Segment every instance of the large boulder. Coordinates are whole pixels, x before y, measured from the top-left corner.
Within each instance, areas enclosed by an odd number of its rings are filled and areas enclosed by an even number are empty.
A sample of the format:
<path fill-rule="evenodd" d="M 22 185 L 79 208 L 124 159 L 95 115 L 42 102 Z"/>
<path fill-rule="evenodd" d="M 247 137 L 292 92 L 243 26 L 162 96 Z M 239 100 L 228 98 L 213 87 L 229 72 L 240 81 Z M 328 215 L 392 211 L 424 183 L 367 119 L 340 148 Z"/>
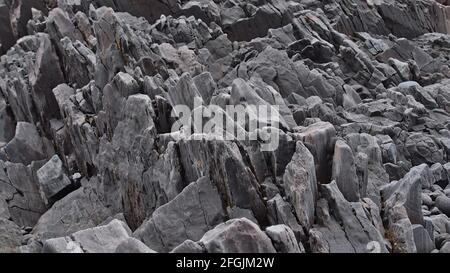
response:
<path fill-rule="evenodd" d="M 75 232 L 69 237 L 63 237 L 46 240 L 42 250 L 43 253 L 109 253 L 114 253 L 121 244 L 130 237 L 131 232 L 125 223 L 115 219 L 110 222 L 109 224 Z"/>
<path fill-rule="evenodd" d="M 343 194 L 346 199 L 351 202 L 356 202 L 359 200 L 360 196 L 361 187 L 360 187 L 356 171 L 356 166 L 354 157 L 351 149 L 343 140 L 338 140 L 335 145 L 333 161 L 332 174 L 332 179 L 335 180 L 340 190 Z"/>
<path fill-rule="evenodd" d="M 44 165 L 37 171 L 37 176 L 40 187 L 45 198 L 45 201 L 49 204 L 53 203 L 59 198 L 60 198 L 70 191 L 73 187 L 72 183 L 66 174 L 64 169 L 63 163 L 57 155 L 55 155 Z"/>
<path fill-rule="evenodd" d="M 275 253 L 276 251 L 269 237 L 253 222 L 245 218 L 238 219 L 233 219 L 219 225 L 212 230 L 208 232 L 202 237 L 200 241 L 204 246 L 208 253 Z"/>

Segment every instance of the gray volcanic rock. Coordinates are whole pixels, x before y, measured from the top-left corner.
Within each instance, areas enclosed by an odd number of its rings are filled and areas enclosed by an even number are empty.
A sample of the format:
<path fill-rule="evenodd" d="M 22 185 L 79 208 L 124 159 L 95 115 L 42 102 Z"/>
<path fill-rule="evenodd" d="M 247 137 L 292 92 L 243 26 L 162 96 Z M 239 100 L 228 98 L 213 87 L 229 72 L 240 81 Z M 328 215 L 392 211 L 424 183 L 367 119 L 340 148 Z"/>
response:
<path fill-rule="evenodd" d="M 423 225 L 423 215 L 421 206 L 422 202 L 420 194 L 422 182 L 421 181 L 420 166 L 414 168 L 400 180 L 392 182 L 381 189 L 382 195 L 385 201 L 384 206 L 386 220 L 388 223 L 388 229 L 392 232 L 392 236 L 394 251 L 405 252 L 414 252 L 418 251 L 414 242 L 413 224 L 418 224 Z"/>
<path fill-rule="evenodd" d="M 296 215 L 299 222 L 305 229 L 309 229 L 314 224 L 315 204 L 318 198 L 317 183 L 314 162 L 314 158 L 302 142 L 297 142 L 296 151 L 291 162 L 287 165 L 283 180 L 283 184 L 286 196 L 293 207 Z"/>
<path fill-rule="evenodd" d="M 96 226 L 103 222 L 109 215 L 108 211 L 104 206 L 94 190 L 87 188 L 80 188 L 58 201 L 46 212 L 42 216 L 33 228 L 32 234 L 43 240 L 53 238 L 64 236 L 67 236 L 75 232 Z M 97 183 L 93 179 L 92 183 Z"/>
<path fill-rule="evenodd" d="M 338 140 L 335 146 L 333 162 L 333 172 L 332 177 L 336 182 L 340 190 L 343 194 L 346 199 L 351 202 L 358 202 L 360 195 L 359 189 L 360 190 L 358 178 L 356 172 L 356 166 L 354 157 L 351 149 L 344 141 Z"/>
<path fill-rule="evenodd" d="M 317 218 L 317 224 L 313 228 L 309 230 L 310 239 L 310 244 L 314 246 L 312 252 L 322 252 L 331 253 L 335 252 L 354 253 L 362 253 L 370 251 L 369 245 L 374 242 L 378 247 L 380 252 L 387 252 L 386 244 L 383 236 L 384 230 L 373 223 L 381 223 L 380 217 L 376 210 L 373 210 L 362 202 L 356 202 L 352 203 L 347 201 L 339 190 L 335 180 L 329 184 L 321 186 L 321 191 L 325 198 L 320 200 L 318 204 Z"/>
<path fill-rule="evenodd" d="M 21 230 L 15 223 L 4 218 L 0 216 L 0 253 L 7 253 L 18 252 L 19 248 L 21 245 L 23 236 Z"/>
<path fill-rule="evenodd" d="M 283 224 L 289 227 L 293 231 L 295 236 L 297 240 L 305 240 L 305 233 L 302 226 L 298 222 L 296 216 L 293 211 L 292 205 L 284 200 L 278 193 L 276 196 L 271 199 L 267 201 L 268 211 L 268 215 L 269 221 L 272 225 Z"/>
<path fill-rule="evenodd" d="M 331 174 L 331 163 L 329 159 L 329 154 L 330 148 L 334 149 L 333 139 L 336 135 L 336 131 L 334 127 L 331 123 L 325 122 L 318 122 L 311 125 L 306 128 L 300 128 L 299 131 L 298 136 L 304 143 L 308 143 L 314 147 L 313 153 L 315 157 L 315 162 L 317 162 L 317 166 L 316 170 L 317 178 L 320 183 L 326 183 L 330 182 Z"/>
<path fill-rule="evenodd" d="M 15 131 L 15 123 L 13 119 L 14 118 L 11 112 L 4 99 L 0 99 L 0 126 L 1 130 L 0 139 L 0 146 L 4 146 L 7 143 L 14 137 Z"/>
<path fill-rule="evenodd" d="M 42 160 L 46 158 L 45 148 L 41 138 L 36 128 L 33 124 L 22 122 L 17 123 L 17 124 L 14 138 L 5 146 L 5 152 L 11 162 L 18 163 L 29 164 L 33 161 Z"/>
<path fill-rule="evenodd" d="M 239 148 L 234 142 L 210 139 L 206 136 L 198 136 L 200 140 L 194 140 L 194 135 L 189 139 L 183 139 L 178 143 L 180 152 L 180 157 L 186 181 L 194 181 L 198 179 L 203 175 L 207 175 L 222 196 L 223 206 L 232 208 L 235 207 L 250 210 L 259 223 L 264 223 L 266 220 L 266 208 L 263 202 L 261 194 L 261 190 L 251 169 L 246 164 Z"/>
<path fill-rule="evenodd" d="M 238 219 L 233 219 L 219 225 L 212 230 L 208 231 L 201 239 L 199 243 L 203 244 L 208 253 L 276 253 L 275 249 L 269 237 L 253 222 L 245 218 Z"/>
<path fill-rule="evenodd" d="M 446 196 L 442 195 L 436 198 L 436 207 L 440 209 L 439 210 L 445 214 L 450 217 L 450 198 Z"/>
<path fill-rule="evenodd" d="M 36 53 L 36 59 L 34 67 L 30 74 L 31 96 L 35 105 L 37 113 L 46 130 L 51 118 L 59 118 L 60 114 L 58 110 L 57 102 L 52 91 L 54 87 L 64 82 L 64 76 L 59 65 L 59 59 L 47 33 L 40 36 L 40 45 Z"/>
<path fill-rule="evenodd" d="M 174 248 L 171 252 L 172 253 L 203 253 L 203 247 L 198 243 L 188 239 L 178 246 Z"/>
<path fill-rule="evenodd" d="M 294 234 L 292 230 L 288 226 L 284 225 L 278 225 L 274 226 L 267 227 L 265 231 L 270 238 L 277 252 L 282 253 L 300 253 L 301 251 L 298 244 Z"/>
<path fill-rule="evenodd" d="M 129 239 L 130 231 L 126 224 L 118 220 L 112 220 L 109 224 L 79 231 L 74 233 L 68 237 L 63 237 L 46 240 L 42 250 L 43 253 L 114 253 L 118 247 L 120 247 L 125 240 Z"/>
<path fill-rule="evenodd" d="M 5 219 L 9 219 L 10 217 L 9 209 L 8 205 L 3 196 L 0 199 L 0 217 Z"/>
<path fill-rule="evenodd" d="M 67 176 L 63 168 L 63 164 L 59 157 L 55 155 L 44 165 L 37 171 L 37 177 L 41 188 L 47 203 L 53 203 L 58 195 L 62 195 L 64 190 L 68 191 L 72 183 Z"/>
<path fill-rule="evenodd" d="M 397 252 L 448 252 L 450 168 L 450 9 L 446 0 L 339 0 L 333 1 L 265 0 L 251 1 L 163 0 L 0 0 L 0 230 L 0 251 L 29 253 L 50 252 L 204 253 L 221 252 L 339 252 L 362 253 Z"/>
<path fill-rule="evenodd" d="M 430 253 L 434 248 L 435 250 L 435 245 L 433 241 L 431 239 L 429 234 L 422 225 L 413 225 L 414 241 L 417 248 L 417 253 Z"/>
<path fill-rule="evenodd" d="M 11 23 L 9 13 L 10 15 L 10 9 L 8 4 L 5 0 L 0 1 L 0 54 L 4 54 L 10 47 L 14 45 L 16 39 L 15 38 L 11 27 Z"/>
<path fill-rule="evenodd" d="M 9 214 L 11 218 L 17 225 L 24 226 L 34 226 L 46 209 L 43 199 L 41 197 L 39 190 L 38 182 L 31 167 L 28 167 L 20 163 L 13 163 L 0 161 L 0 178 L 2 182 L 0 185 L 1 196 L 7 203 Z"/>
<path fill-rule="evenodd" d="M 156 253 L 156 252 L 146 246 L 145 244 L 138 240 L 132 237 L 129 237 L 122 242 L 118 245 L 115 251 L 117 253 Z"/>
<path fill-rule="evenodd" d="M 190 184 L 174 199 L 165 205 L 161 206 L 152 214 L 151 218 L 145 221 L 133 234 L 134 237 L 142 241 L 149 247 L 158 252 L 169 251 L 188 239 L 195 241 L 199 240 L 203 234 L 225 219 L 225 213 L 222 207 L 222 202 L 218 191 L 208 177 L 202 177 L 197 181 Z"/>

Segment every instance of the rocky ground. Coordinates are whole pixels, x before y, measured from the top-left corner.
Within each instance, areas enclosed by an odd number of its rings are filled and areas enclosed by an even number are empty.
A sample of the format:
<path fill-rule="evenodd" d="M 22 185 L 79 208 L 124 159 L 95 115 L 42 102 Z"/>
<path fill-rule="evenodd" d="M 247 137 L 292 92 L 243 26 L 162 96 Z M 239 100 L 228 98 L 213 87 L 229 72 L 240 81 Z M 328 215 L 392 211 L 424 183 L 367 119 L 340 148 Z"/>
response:
<path fill-rule="evenodd" d="M 450 9 L 448 1 L 418 0 L 343 0 L 329 1 L 307 0 L 92 0 L 0 0 L 0 252 L 322 252 L 441 252 L 450 253 L 450 34 Z M 171 116 L 172 108 L 179 104 L 191 105 L 194 97 L 208 105 L 244 105 L 253 103 L 279 106 L 283 125 L 279 130 L 280 144 L 276 151 L 262 151 L 262 141 L 214 141 L 205 134 L 200 141 L 170 130 L 176 119 Z"/>

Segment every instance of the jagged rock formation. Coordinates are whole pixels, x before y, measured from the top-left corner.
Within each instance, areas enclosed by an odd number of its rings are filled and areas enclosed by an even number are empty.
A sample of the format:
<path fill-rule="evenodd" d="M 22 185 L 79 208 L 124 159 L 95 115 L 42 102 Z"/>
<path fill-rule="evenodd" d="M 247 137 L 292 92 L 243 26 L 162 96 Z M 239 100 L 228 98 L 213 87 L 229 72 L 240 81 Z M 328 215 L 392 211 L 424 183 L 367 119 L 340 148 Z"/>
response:
<path fill-rule="evenodd" d="M 421 0 L 340 0 L 336 1 L 270 0 L 259 1 L 107 0 L 0 0 L 0 252 L 68 252 L 73 253 L 114 252 L 139 253 L 170 252 L 179 253 L 256 252 L 279 253 L 378 252 L 450 252 L 450 10 L 447 1 Z M 216 125 L 199 132 L 194 121 L 193 135 L 186 135 L 187 128 L 178 124 L 180 118 L 195 120 L 196 115 L 206 111 L 221 114 L 235 132 L 243 136 L 259 135 L 254 139 L 215 139 L 224 132 Z M 240 113 L 228 114 L 227 105 L 246 110 L 250 106 L 264 106 L 275 114 L 263 117 L 252 111 L 246 120 L 238 120 Z M 276 147 L 269 149 L 267 135 L 277 135 Z M 185 117 L 180 104 L 195 110 Z M 251 129 L 253 122 L 264 125 L 256 130 Z M 213 120 L 211 116 L 200 116 L 206 122 Z"/>

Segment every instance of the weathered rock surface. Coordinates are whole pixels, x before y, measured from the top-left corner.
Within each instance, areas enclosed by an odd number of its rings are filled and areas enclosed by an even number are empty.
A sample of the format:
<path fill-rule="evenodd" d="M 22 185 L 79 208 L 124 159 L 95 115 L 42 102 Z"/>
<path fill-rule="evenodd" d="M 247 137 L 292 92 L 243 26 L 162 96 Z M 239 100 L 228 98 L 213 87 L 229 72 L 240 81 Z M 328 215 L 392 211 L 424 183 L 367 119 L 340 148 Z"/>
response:
<path fill-rule="evenodd" d="M 310 244 L 313 252 L 319 252 L 332 253 L 336 252 L 351 253 L 361 253 L 370 252 L 370 244 L 375 242 L 380 252 L 387 252 L 386 243 L 384 237 L 384 230 L 379 213 L 378 207 L 370 200 L 358 202 L 348 202 L 340 191 L 335 180 L 331 183 L 326 185 L 322 185 L 321 189 L 324 199 L 319 200 L 317 215 L 317 223 L 313 228 L 309 230 L 310 239 Z"/>
<path fill-rule="evenodd" d="M 44 165 L 37 171 L 37 176 L 41 190 L 47 203 L 52 203 L 62 196 L 71 189 L 72 183 L 65 173 L 64 167 L 62 162 L 56 154 Z"/>
<path fill-rule="evenodd" d="M 318 198 L 317 182 L 314 163 L 314 159 L 312 155 L 302 142 L 297 142 L 296 151 L 291 161 L 287 166 L 283 179 L 283 184 L 286 196 L 293 207 L 297 218 L 300 224 L 307 230 L 313 225 L 315 213 L 315 205 Z"/>
<path fill-rule="evenodd" d="M 156 253 L 156 252 L 146 246 L 145 244 L 138 240 L 132 237 L 129 237 L 122 242 L 118 245 L 115 251 L 117 253 Z"/>
<path fill-rule="evenodd" d="M 15 223 L 4 218 L 0 217 L 0 253 L 5 253 L 18 252 L 20 246 L 22 242 L 22 234 L 21 230 Z"/>
<path fill-rule="evenodd" d="M 46 240 L 42 250 L 43 253 L 114 253 L 118 247 L 122 245 L 129 237 L 131 232 L 126 224 L 118 220 L 112 220 L 109 224 L 79 231 L 74 233 L 67 237 L 63 237 Z"/>
<path fill-rule="evenodd" d="M 338 140 L 335 145 L 334 156 L 333 160 L 332 177 L 336 182 L 340 190 L 343 194 L 346 199 L 351 202 L 358 202 L 360 195 L 360 188 L 358 178 L 356 172 L 356 166 L 354 157 L 351 149 L 344 141 Z"/>
<path fill-rule="evenodd" d="M 6 212 L 15 223 L 20 226 L 34 226 L 41 216 L 46 210 L 45 204 L 40 194 L 37 180 L 32 167 L 28 167 L 20 163 L 4 162 L 0 160 L 0 177 L 1 181 L 0 188 L 1 196 L 7 204 L 7 212 Z"/>
<path fill-rule="evenodd" d="M 200 243 L 202 243 L 208 253 L 272 253 L 276 252 L 269 237 L 253 222 L 245 218 L 238 219 L 233 219 L 219 225 L 212 230 L 209 231 L 201 238 Z"/>
<path fill-rule="evenodd" d="M 278 253 L 300 253 L 300 249 L 298 243 L 292 230 L 288 226 L 284 225 L 277 225 L 268 227 L 265 231 L 272 241 L 273 244 Z"/>
<path fill-rule="evenodd" d="M 420 193 L 421 192 L 423 176 L 420 172 L 421 166 L 412 168 L 401 180 L 392 182 L 381 189 L 382 195 L 384 200 L 384 216 L 388 224 L 388 230 L 391 234 L 394 251 L 405 252 L 413 252 L 417 251 L 414 239 L 413 225 L 423 225 L 424 223 L 422 208 L 422 201 Z"/>
<path fill-rule="evenodd" d="M 339 0 L 335 1 L 265 0 L 256 1 L 100 0 L 0 0 L 0 230 L 0 252 L 116 252 L 139 253 L 164 252 L 187 253 L 228 252 L 449 252 L 450 217 L 450 8 L 447 0 Z"/>
<path fill-rule="evenodd" d="M 105 220 L 109 215 L 109 213 L 94 190 L 87 188 L 80 188 L 55 203 L 39 220 L 34 228 L 32 233 L 43 240 L 51 238 L 66 236 L 78 231 L 97 226 Z"/>
<path fill-rule="evenodd" d="M 197 241 L 202 237 L 204 233 L 211 229 L 218 224 L 224 221 L 225 217 L 225 213 L 222 207 L 222 202 L 217 188 L 211 182 L 208 177 L 203 177 L 198 180 L 190 184 L 176 197 L 168 203 L 160 207 L 152 214 L 151 218 L 147 220 L 134 232 L 133 236 L 142 241 L 149 247 L 158 252 L 169 251 L 188 239 Z"/>

